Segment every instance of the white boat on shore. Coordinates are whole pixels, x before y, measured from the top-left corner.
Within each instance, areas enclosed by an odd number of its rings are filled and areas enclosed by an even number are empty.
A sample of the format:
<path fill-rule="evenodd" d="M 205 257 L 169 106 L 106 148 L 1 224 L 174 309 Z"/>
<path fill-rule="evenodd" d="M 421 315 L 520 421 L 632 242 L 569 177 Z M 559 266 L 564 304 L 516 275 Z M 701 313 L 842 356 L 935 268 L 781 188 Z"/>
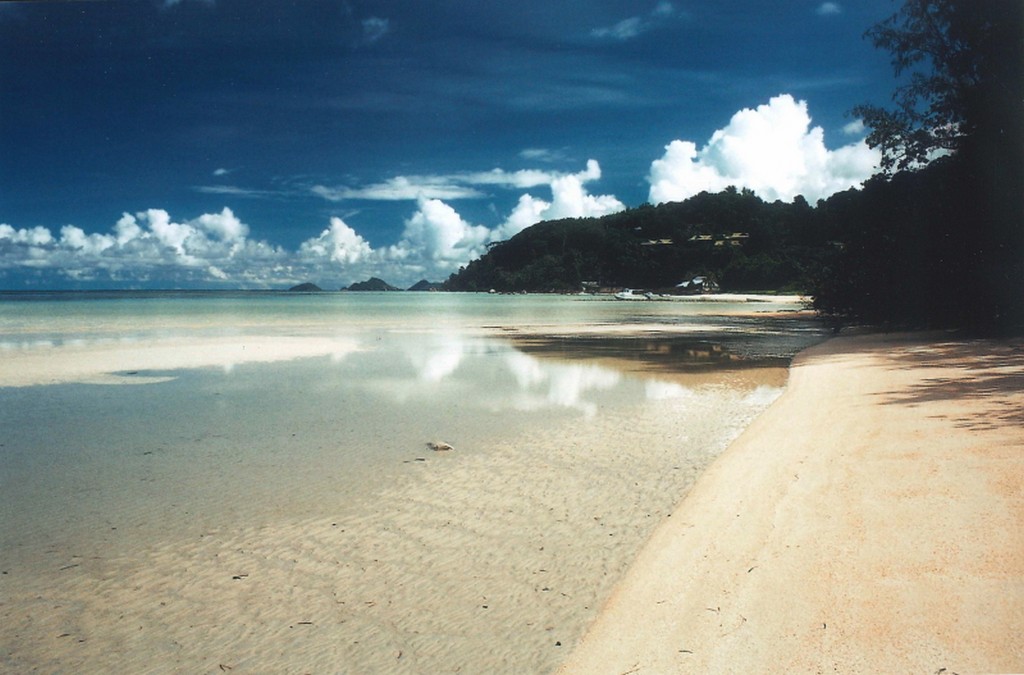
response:
<path fill-rule="evenodd" d="M 618 300 L 650 300 L 652 296 L 651 292 L 637 293 L 632 289 L 625 289 L 625 290 L 615 294 L 614 297 Z"/>

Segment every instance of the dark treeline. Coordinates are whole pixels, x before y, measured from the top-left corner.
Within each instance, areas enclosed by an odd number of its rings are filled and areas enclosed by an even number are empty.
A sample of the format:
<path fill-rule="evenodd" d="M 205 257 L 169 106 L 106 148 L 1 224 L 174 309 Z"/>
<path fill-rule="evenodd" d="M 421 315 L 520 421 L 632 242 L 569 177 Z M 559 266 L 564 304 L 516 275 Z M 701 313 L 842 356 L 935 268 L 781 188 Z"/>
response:
<path fill-rule="evenodd" d="M 540 223 L 499 244 L 447 280 L 448 290 L 549 291 L 578 291 L 587 283 L 602 287 L 667 288 L 698 275 L 711 276 L 726 290 L 801 290 L 809 288 L 828 243 L 827 231 L 815 223 L 815 211 L 801 197 L 791 204 L 781 202 L 767 203 L 749 191 L 730 189 L 717 194 L 703 193 L 683 202 L 643 206 L 600 218 L 558 220 Z"/>
<path fill-rule="evenodd" d="M 1020 332 L 1024 326 L 1024 6 L 1020 0 L 907 0 L 893 16 L 870 28 L 865 35 L 891 54 L 894 73 L 901 78 L 889 109 L 865 104 L 853 110 L 872 130 L 867 143 L 881 150 L 883 175 L 870 180 L 862 192 L 829 200 L 822 218 L 835 225 L 845 247 L 821 271 L 814 289 L 818 309 L 839 323 L 861 322 L 907 326 L 958 327 L 979 331 Z"/>
<path fill-rule="evenodd" d="M 701 274 L 713 277 L 724 290 L 804 291 L 814 296 L 816 309 L 836 325 L 863 323 L 896 327 L 957 327 L 983 332 L 1018 332 L 1024 329 L 1024 45 L 1024 3 L 1015 0 L 907 0 L 898 12 L 866 32 L 875 45 L 891 52 L 894 71 L 904 82 L 894 90 L 892 110 L 864 104 L 852 111 L 871 127 L 868 144 L 882 151 L 882 172 L 860 188 L 836 194 L 812 207 L 799 196 L 793 203 L 766 203 L 748 190 L 729 189 L 719 194 L 702 193 L 683 202 L 641 207 L 598 219 L 565 220 L 540 223 L 497 245 L 445 282 L 449 290 L 578 291 L 589 281 L 605 287 L 664 289 Z"/>
<path fill-rule="evenodd" d="M 1018 331 L 1024 324 L 1024 243 L 1020 208 L 1004 195 L 996 198 L 989 187 L 975 185 L 980 179 L 972 162 L 961 156 L 937 160 L 923 170 L 870 179 L 863 190 L 834 196 L 819 207 L 818 217 L 832 228 L 843 245 L 823 259 L 825 263 L 809 289 L 815 296 L 815 308 L 838 324 L 863 323 L 896 327 L 957 327 L 982 331 Z"/>

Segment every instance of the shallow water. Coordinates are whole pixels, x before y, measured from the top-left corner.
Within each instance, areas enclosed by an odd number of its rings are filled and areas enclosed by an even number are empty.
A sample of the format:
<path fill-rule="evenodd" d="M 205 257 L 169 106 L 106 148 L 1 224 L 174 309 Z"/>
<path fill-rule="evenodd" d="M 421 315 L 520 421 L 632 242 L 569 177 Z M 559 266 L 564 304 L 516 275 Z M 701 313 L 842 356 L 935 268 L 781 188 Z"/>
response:
<path fill-rule="evenodd" d="M 21 546 L 48 549 L 71 536 L 86 539 L 111 528 L 151 530 L 150 536 L 189 533 L 236 522 L 262 522 L 284 510 L 300 518 L 318 512 L 326 492 L 339 502 L 374 480 L 383 482 L 400 464 L 435 454 L 425 446 L 431 439 L 449 442 L 461 453 L 483 452 L 496 433 L 600 414 L 606 409 L 643 403 L 646 384 L 599 365 L 546 361 L 525 355 L 502 341 L 446 334 L 383 333 L 343 356 L 301 358 L 290 362 L 175 371 L 141 371 L 125 377 L 122 385 L 70 384 L 0 389 L 3 468 L 0 478 L 5 517 L 0 525 L 0 546 L 8 557 Z"/>
<path fill-rule="evenodd" d="M 738 303 L 618 302 L 605 296 L 505 295 L 461 293 L 329 293 L 297 294 L 278 292 L 69 292 L 33 293 L 0 291 L 0 349 L 78 339 L 128 339 L 186 334 L 241 334 L 279 331 L 289 334 L 338 334 L 361 328 L 432 330 L 467 327 L 653 323 L 687 321 L 695 324 L 698 318 L 712 314 L 722 316 L 799 309 L 798 305 L 786 302 Z"/>
<path fill-rule="evenodd" d="M 0 619 L 4 664 L 11 669 L 136 669 L 194 672 L 228 666 L 249 672 L 293 670 L 531 672 L 550 669 L 579 634 L 646 537 L 711 459 L 782 390 L 780 362 L 817 335 L 809 324 L 750 320 L 727 306 L 725 319 L 671 303 L 622 303 L 551 296 L 506 297 L 433 295 L 119 294 L 108 296 L 0 300 L 0 344 L 9 363 L 89 359 L 110 349 L 126 358 L 155 343 L 181 346 L 331 337 L 330 348 L 260 361 L 209 358 L 202 367 L 119 370 L 114 378 L 75 377 L 53 384 L 0 387 Z M 692 327 L 685 344 L 662 339 L 524 338 L 521 331 L 580 325 L 620 326 L 639 321 Z M 506 338 L 480 330 L 494 325 L 517 329 Z M 455 451 L 433 452 L 427 441 L 450 442 Z M 316 625 L 299 637 L 288 631 Z"/>

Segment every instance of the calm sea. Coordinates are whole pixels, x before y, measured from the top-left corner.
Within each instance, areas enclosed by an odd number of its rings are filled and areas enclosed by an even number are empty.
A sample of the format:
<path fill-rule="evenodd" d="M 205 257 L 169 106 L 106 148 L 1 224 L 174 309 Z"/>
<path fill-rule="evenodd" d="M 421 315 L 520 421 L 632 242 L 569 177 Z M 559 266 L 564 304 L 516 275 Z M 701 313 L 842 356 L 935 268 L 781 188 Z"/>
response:
<path fill-rule="evenodd" d="M 586 324 L 678 323 L 705 324 L 712 330 L 732 327 L 726 316 L 799 309 L 793 302 L 694 302 L 616 301 L 606 296 L 516 295 L 429 293 L 322 293 L 304 294 L 252 291 L 224 292 L 218 291 L 0 292 L 0 347 L 6 348 L 29 341 L 60 341 L 109 337 L 141 337 L 202 334 L 230 334 L 271 331 L 334 334 L 364 328 L 425 330 L 481 327 Z"/>

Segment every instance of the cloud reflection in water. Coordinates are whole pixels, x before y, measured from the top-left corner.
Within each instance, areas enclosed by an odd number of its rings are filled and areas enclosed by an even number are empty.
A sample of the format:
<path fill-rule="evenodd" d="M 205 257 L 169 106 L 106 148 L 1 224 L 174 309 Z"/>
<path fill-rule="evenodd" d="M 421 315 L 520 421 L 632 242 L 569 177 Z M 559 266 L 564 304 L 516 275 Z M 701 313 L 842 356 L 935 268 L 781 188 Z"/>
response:
<path fill-rule="evenodd" d="M 451 333 L 445 334 L 391 336 L 404 360 L 413 370 L 412 377 L 398 378 L 393 367 L 387 369 L 387 374 L 368 383 L 374 390 L 388 392 L 396 401 L 457 395 L 459 405 L 481 407 L 493 412 L 511 409 L 525 411 L 560 408 L 577 410 L 588 416 L 595 415 L 600 407 L 594 394 L 612 390 L 624 383 L 623 375 L 614 369 L 594 364 L 562 362 L 530 356 L 498 341 Z M 636 398 L 642 401 L 643 391 L 637 388 Z M 386 342 L 380 347 L 386 353 L 389 347 Z"/>

